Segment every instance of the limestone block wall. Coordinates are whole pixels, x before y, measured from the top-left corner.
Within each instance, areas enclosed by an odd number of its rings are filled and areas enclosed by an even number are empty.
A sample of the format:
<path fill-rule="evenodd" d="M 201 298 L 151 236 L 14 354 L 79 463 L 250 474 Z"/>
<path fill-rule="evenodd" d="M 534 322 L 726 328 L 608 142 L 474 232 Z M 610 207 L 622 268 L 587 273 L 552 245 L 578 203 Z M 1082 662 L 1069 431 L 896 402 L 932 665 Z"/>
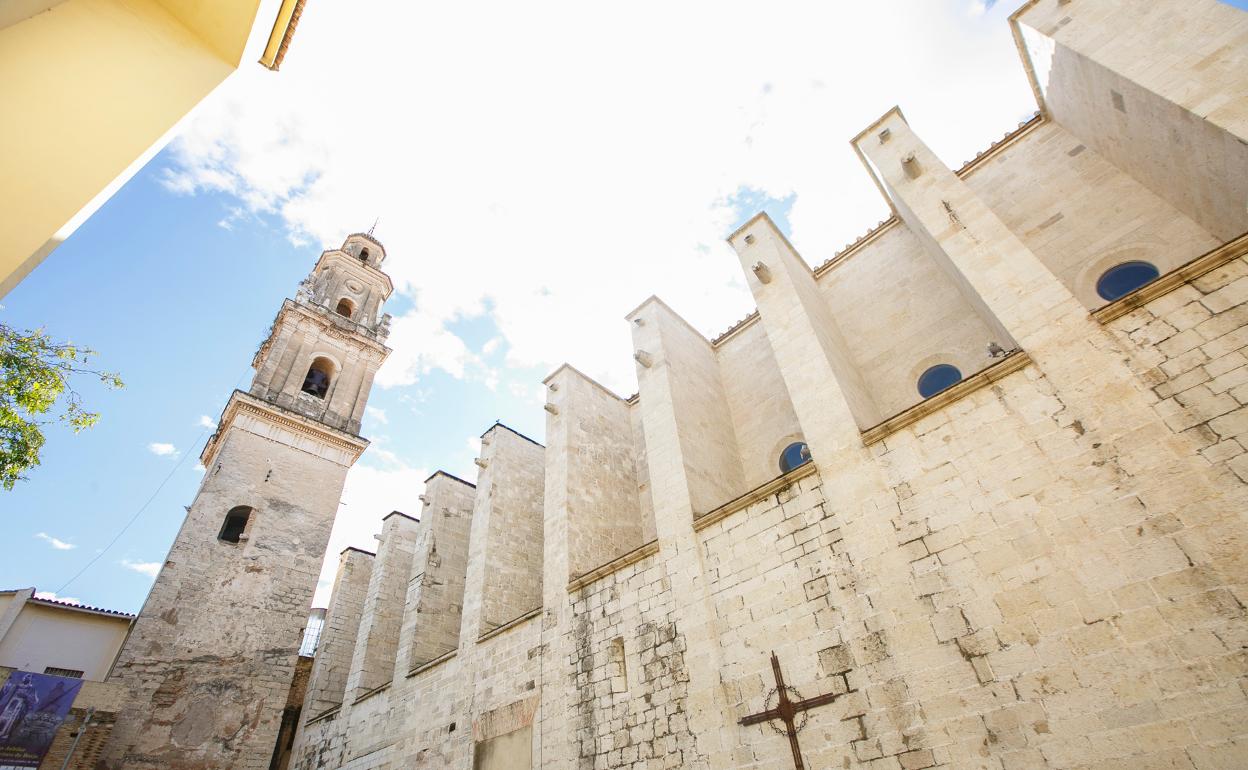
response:
<path fill-rule="evenodd" d="M 557 482 L 546 480 L 545 495 L 560 495 L 557 504 L 566 509 L 566 542 L 568 567 L 560 582 L 566 582 L 642 545 L 646 524 L 642 520 L 635 448 L 628 403 L 566 364 L 546 379 L 548 404 L 555 410 L 547 416 L 546 473 L 557 473 Z"/>
<path fill-rule="evenodd" d="M 715 345 L 715 351 L 725 395 L 732 419 L 745 489 L 752 489 L 780 475 L 779 458 L 784 446 L 802 439 L 801 429 L 764 330 L 757 324 L 751 324 Z"/>
<path fill-rule="evenodd" d="M 1157 194 L 1121 170 L 1057 123 L 1046 121 L 964 175 L 965 182 L 1045 264 L 1087 308 L 1096 308 L 1106 303 L 1096 292 L 1096 281 L 1105 270 L 1124 261 L 1139 259 L 1153 263 L 1164 274 L 1216 246 L 1220 241 Z"/>
<path fill-rule="evenodd" d="M 1149 385 L 1158 400 L 1155 407 L 1172 430 L 1189 438 L 1208 462 L 1234 472 L 1240 480 L 1248 481 L 1248 382 L 1248 257 L 1241 256 L 1109 323 L 1125 349 L 1135 355 L 1141 379 Z"/>
<path fill-rule="evenodd" d="M 818 475 L 704 530 L 705 559 L 718 612 L 726 621 L 724 682 L 738 714 L 760 711 L 773 684 L 766 653 L 775 649 L 790 683 L 805 697 L 826 693 L 842 694 L 833 704 L 813 711 L 800 739 L 808 766 L 875 766 L 930 767 L 1075 767 L 1117 761 L 1140 767 L 1192 758 L 1200 768 L 1243 751 L 1227 741 L 1243 728 L 1225 727 L 1244 706 L 1234 643 L 1244 615 L 1213 564 L 1192 566 L 1180 531 L 1185 525 L 1150 511 L 1149 492 L 1126 496 L 1120 469 L 1088 462 L 1097 453 L 1073 422 L 1069 408 L 1042 373 L 1028 368 L 876 444 L 871 461 L 883 469 L 894 512 L 884 533 L 859 515 L 861 501 L 826 500 Z M 768 767 L 785 742 L 764 726 L 745 728 L 737 753 L 712 759 L 711 766 Z M 1242 530 L 1231 511 L 1221 512 L 1225 524 Z"/>
<path fill-rule="evenodd" d="M 628 315 L 633 327 L 634 347 L 642 358 L 639 364 L 652 386 L 642 396 L 671 418 L 682 456 L 662 459 L 683 462 L 690 497 L 695 512 L 706 512 L 737 496 L 746 490 L 733 422 L 715 353 L 710 343 L 660 300 L 652 298 Z M 648 462 L 652 469 L 656 459 L 650 455 Z"/>
<path fill-rule="evenodd" d="M 649 542 L 657 537 L 654 519 L 654 504 L 651 492 L 646 443 L 638 402 L 634 399 L 629 401 L 629 425 L 635 452 L 635 470 L 638 489 L 639 514 L 642 524 L 642 542 Z"/>
<path fill-rule="evenodd" d="M 377 555 L 374 559 L 346 686 L 346 699 L 353 700 L 390 681 L 393 674 L 416 544 L 419 520 L 396 511 L 384 516 Z"/>
<path fill-rule="evenodd" d="M 542 588 L 544 447 L 502 425 L 495 425 L 483 436 L 481 459 L 484 464 L 479 473 L 474 507 L 472 541 L 470 546 L 463 634 L 469 636 L 483 634 L 541 606 Z"/>
<path fill-rule="evenodd" d="M 464 641 L 456 655 L 399 680 L 328 718 L 307 724 L 293 752 L 291 767 L 301 770 L 344 768 L 371 770 L 378 768 L 472 768 L 475 746 L 519 730 L 534 729 L 542 662 L 541 623 L 532 618 L 484 640 Z M 544 767 L 540 742 L 533 739 L 528 759 L 533 768 Z"/>
<path fill-rule="evenodd" d="M 343 702 L 365 599 L 370 581 L 374 554 L 354 548 L 348 548 L 341 552 L 331 596 L 309 680 L 303 711 L 305 721 L 338 706 Z"/>
<path fill-rule="evenodd" d="M 1243 48 L 1248 37 L 1248 20 L 1243 12 L 1217 0 L 1134 2 L 1130 0 L 1097 0 L 1077 5 L 1033 2 L 1017 15 L 1047 112 L 1070 132 L 1223 241 L 1248 231 L 1248 146 L 1248 109 L 1242 96 Z"/>
<path fill-rule="evenodd" d="M 177 769 L 190 755 L 200 761 L 244 768 L 267 768 L 281 720 L 282 710 L 294 673 L 301 636 L 347 467 L 236 427 L 226 428 L 217 454 L 110 677 L 130 690 L 128 705 L 119 713 L 104 766 L 144 763 Z M 232 543 L 217 540 L 226 512 L 240 505 L 254 508 L 244 541 Z"/>
<path fill-rule="evenodd" d="M 896 223 L 851 254 L 837 260 L 818 280 L 821 291 L 844 333 L 845 342 L 881 416 L 889 417 L 922 400 L 917 388 L 918 377 L 931 366 L 942 363 L 956 366 L 967 377 L 991 363 L 985 348 L 994 339 L 1005 348 L 1011 347 L 977 312 L 904 223 Z"/>
<path fill-rule="evenodd" d="M 420 527 L 409 580 L 394 674 L 395 679 L 457 648 L 461 624 L 475 486 L 439 470 L 426 481 Z"/>
<path fill-rule="evenodd" d="M 689 674 L 686 657 L 698 651 L 689 649 L 683 630 L 679 601 L 673 596 L 665 568 L 657 557 L 647 558 L 580 589 L 568 598 L 573 616 L 567 674 L 574 679 L 574 698 L 567 711 L 547 716 L 571 746 L 569 768 L 642 767 L 678 768 L 690 766 L 698 754 L 686 714 Z"/>

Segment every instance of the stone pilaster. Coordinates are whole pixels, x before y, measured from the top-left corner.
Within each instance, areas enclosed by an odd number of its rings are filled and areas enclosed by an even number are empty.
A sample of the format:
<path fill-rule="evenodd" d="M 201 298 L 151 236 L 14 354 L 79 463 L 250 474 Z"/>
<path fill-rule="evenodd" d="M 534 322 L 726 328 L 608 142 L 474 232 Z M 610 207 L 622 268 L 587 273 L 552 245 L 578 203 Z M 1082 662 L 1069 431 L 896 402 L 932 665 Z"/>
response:
<path fill-rule="evenodd" d="M 394 675 L 396 679 L 458 647 L 464 597 L 464 585 L 468 555 L 468 543 L 475 491 L 475 486 L 439 470 L 426 481 L 421 518 L 409 581 Z"/>
<path fill-rule="evenodd" d="M 351 701 L 390 681 L 394 671 L 401 627 L 419 521 L 396 511 L 385 516 L 377 554 L 374 561 L 346 687 L 346 700 Z"/>
<path fill-rule="evenodd" d="M 302 714 L 304 722 L 342 704 L 365 599 L 367 593 L 375 554 L 349 547 L 341 552 L 329 604 L 310 676 Z"/>
<path fill-rule="evenodd" d="M 688 681 L 685 711 L 689 731 L 696 746 L 696 756 L 685 756 L 685 767 L 698 768 L 722 767 L 730 760 L 734 737 L 725 726 L 733 723 L 722 686 L 721 630 L 708 591 L 706 568 L 693 526 L 695 514 L 707 512 L 742 492 L 743 478 L 729 414 L 711 347 L 708 342 L 662 302 L 652 297 L 629 315 L 638 362 L 639 402 L 646 441 L 646 454 L 660 554 L 673 594 L 684 598 L 685 604 L 675 629 L 684 646 Z"/>

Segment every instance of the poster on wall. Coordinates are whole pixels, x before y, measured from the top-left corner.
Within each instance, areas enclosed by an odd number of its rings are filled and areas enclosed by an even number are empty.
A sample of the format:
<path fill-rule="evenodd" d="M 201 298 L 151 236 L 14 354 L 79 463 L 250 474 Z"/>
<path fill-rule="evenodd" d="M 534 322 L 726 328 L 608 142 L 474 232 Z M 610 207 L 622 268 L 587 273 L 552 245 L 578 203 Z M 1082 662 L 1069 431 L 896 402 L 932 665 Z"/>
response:
<path fill-rule="evenodd" d="M 13 670 L 0 688 L 0 770 L 17 770 L 21 768 L 37 768 L 47 752 L 58 729 L 66 717 L 82 685 L 82 680 L 29 672 Z"/>

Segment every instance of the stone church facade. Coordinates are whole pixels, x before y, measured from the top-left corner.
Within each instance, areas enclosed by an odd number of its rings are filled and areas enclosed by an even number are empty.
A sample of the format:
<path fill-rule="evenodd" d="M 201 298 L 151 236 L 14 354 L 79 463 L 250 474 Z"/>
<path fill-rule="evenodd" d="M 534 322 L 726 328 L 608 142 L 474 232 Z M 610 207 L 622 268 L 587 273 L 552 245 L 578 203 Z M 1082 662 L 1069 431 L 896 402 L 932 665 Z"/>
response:
<path fill-rule="evenodd" d="M 1248 15 L 1216 0 L 1030 0 L 1010 18 L 1041 112 L 958 170 L 944 166 L 894 108 L 851 140 L 893 215 L 813 271 L 765 214 L 729 236 L 759 310 L 711 341 L 653 296 L 629 314 L 640 393 L 623 399 L 566 364 L 547 377 L 545 447 L 499 423 L 484 432 L 476 485 L 440 471 L 428 479 L 419 516 L 387 515 L 376 553 L 344 550 L 290 757 L 298 770 L 433 768 L 759 768 L 1248 768 L 1248 129 Z M 329 394 L 324 412 L 308 413 L 291 376 L 310 382 L 324 319 L 340 285 L 327 276 L 286 306 L 258 360 L 257 385 L 227 406 L 221 438 L 204 451 L 210 474 L 117 670 L 135 685 L 127 767 L 267 767 L 299 631 L 346 468 L 364 447 L 357 421 L 384 340 L 359 331 L 327 374 L 340 387 L 350 370 L 356 395 Z M 227 572 L 179 549 L 202 548 L 236 499 L 266 500 L 266 457 L 251 442 L 294 411 L 329 438 L 295 438 L 323 484 L 293 486 L 254 522 L 279 528 L 245 541 L 262 569 L 242 591 L 264 597 L 230 639 L 236 660 L 227 665 L 194 617 L 212 617 L 193 584 Z M 226 704 L 245 716 L 236 737 L 221 738 Z M 196 693 L 226 693 L 209 709 Z M 368 290 L 383 300 L 389 281 Z"/>

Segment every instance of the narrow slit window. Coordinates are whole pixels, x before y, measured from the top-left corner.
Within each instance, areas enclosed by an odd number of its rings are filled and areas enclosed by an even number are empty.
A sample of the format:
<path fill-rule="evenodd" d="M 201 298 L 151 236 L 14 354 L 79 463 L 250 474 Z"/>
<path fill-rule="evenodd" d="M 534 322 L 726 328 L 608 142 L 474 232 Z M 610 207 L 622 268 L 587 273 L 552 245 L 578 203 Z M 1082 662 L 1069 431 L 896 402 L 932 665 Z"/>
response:
<path fill-rule="evenodd" d="M 222 542 L 238 543 L 245 532 L 252 512 L 251 508 L 244 506 L 232 508 L 227 514 L 218 537 Z"/>

